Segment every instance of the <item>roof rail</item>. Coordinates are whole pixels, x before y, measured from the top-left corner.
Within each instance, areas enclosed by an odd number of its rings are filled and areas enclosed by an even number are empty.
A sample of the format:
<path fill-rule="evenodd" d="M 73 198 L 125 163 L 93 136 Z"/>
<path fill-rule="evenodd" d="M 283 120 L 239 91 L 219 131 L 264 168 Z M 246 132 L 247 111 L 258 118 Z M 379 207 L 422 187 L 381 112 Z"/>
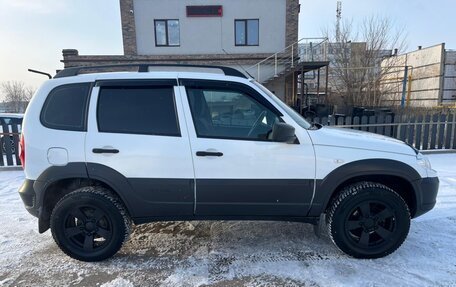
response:
<path fill-rule="evenodd" d="M 138 67 L 138 72 L 149 72 L 149 67 L 178 67 L 201 68 L 207 68 L 218 69 L 224 72 L 225 76 L 230 76 L 239 77 L 247 79 L 245 75 L 239 71 L 233 68 L 221 66 L 198 65 L 182 64 L 117 64 L 113 65 L 89 66 L 74 67 L 66 68 L 58 72 L 53 78 L 61 78 L 75 76 L 79 74 L 81 70 L 88 70 L 99 69 L 125 67 Z"/>

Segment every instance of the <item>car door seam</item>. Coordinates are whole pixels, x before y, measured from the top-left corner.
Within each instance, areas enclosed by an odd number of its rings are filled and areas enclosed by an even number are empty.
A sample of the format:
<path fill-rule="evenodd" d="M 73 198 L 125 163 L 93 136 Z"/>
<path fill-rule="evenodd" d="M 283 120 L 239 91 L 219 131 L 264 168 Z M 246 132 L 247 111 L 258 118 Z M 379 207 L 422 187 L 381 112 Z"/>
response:
<path fill-rule="evenodd" d="M 190 154 L 193 170 L 193 191 L 194 195 L 193 206 L 193 215 L 196 215 L 197 189 L 196 191 L 196 173 L 194 159 L 193 154 L 193 150 L 190 136 L 189 127 L 185 110 L 185 107 L 183 99 L 184 95 L 183 95 L 182 91 L 185 87 L 180 85 L 180 82 L 178 77 L 177 79 L 179 96 L 180 98 L 181 109 L 183 114 L 183 118 L 184 122 L 187 133 L 188 144 L 189 143 Z"/>

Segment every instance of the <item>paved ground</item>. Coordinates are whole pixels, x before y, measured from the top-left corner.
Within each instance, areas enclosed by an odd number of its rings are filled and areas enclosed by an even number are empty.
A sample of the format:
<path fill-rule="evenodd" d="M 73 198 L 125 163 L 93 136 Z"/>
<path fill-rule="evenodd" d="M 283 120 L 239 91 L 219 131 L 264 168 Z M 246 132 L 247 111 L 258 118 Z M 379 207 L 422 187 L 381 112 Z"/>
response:
<path fill-rule="evenodd" d="M 131 238 L 118 255 L 107 261 L 99 263 L 84 263 L 73 260 L 61 253 L 54 243 L 49 231 L 41 235 L 37 234 L 37 222 L 24 209 L 17 193 L 18 188 L 23 178 L 23 173 L 19 171 L 0 172 L 0 286 L 448 286 L 456 286 L 456 183 L 455 154 L 430 155 L 434 168 L 440 172 L 441 190 L 436 208 L 431 212 L 413 221 L 409 237 L 401 248 L 389 257 L 377 260 L 357 260 L 348 257 L 336 249 L 327 237 L 316 239 L 310 225 L 282 222 L 202 222 L 162 223 L 143 225 L 136 228 Z"/>

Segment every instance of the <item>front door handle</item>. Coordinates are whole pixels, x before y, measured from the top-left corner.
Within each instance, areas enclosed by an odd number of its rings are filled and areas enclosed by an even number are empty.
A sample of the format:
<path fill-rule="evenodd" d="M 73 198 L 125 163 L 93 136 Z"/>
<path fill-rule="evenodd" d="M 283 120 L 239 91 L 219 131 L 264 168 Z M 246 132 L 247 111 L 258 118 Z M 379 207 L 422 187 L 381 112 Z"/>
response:
<path fill-rule="evenodd" d="M 202 151 L 198 151 L 197 153 L 196 151 L 196 155 L 200 157 L 206 157 L 210 156 L 217 157 L 222 157 L 223 155 L 223 153 L 219 152 L 212 152 Z"/>
<path fill-rule="evenodd" d="M 93 153 L 98 154 L 102 154 L 106 153 L 111 154 L 115 154 L 119 153 L 119 150 L 117 149 L 108 149 L 98 148 L 94 148 L 92 151 Z"/>

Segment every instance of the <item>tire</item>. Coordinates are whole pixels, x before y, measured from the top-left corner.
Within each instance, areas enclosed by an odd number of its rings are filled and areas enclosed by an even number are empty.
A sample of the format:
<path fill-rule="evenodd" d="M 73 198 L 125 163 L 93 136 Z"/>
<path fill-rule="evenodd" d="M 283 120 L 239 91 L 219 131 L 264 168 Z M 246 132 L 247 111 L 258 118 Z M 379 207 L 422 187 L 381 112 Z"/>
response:
<path fill-rule="evenodd" d="M 392 253 L 400 247 L 407 237 L 410 227 L 411 216 L 408 206 L 401 196 L 387 186 L 378 183 L 368 182 L 361 182 L 345 187 L 330 205 L 327 218 L 328 233 L 333 242 L 340 250 L 353 257 L 367 259 L 379 258 L 384 257 Z"/>
<path fill-rule="evenodd" d="M 69 256 L 75 259 L 88 262 L 101 261 L 111 257 L 119 251 L 123 244 L 129 237 L 131 229 L 131 221 L 124 206 L 118 198 L 111 193 L 108 189 L 101 187 L 83 187 L 72 192 L 63 197 L 56 205 L 53 210 L 51 216 L 51 230 L 53 238 L 61 250 Z"/>
<path fill-rule="evenodd" d="M 14 155 L 16 153 L 16 149 L 15 144 L 13 137 L 10 137 L 11 153 Z M 1 141 L 3 153 L 6 154 L 7 149 L 6 147 L 6 143 L 4 139 L 4 137 L 2 137 Z"/>
<path fill-rule="evenodd" d="M 4 137 L 1 137 L 1 141 L 2 149 L 3 153 L 6 154 L 6 144 L 4 140 Z"/>

